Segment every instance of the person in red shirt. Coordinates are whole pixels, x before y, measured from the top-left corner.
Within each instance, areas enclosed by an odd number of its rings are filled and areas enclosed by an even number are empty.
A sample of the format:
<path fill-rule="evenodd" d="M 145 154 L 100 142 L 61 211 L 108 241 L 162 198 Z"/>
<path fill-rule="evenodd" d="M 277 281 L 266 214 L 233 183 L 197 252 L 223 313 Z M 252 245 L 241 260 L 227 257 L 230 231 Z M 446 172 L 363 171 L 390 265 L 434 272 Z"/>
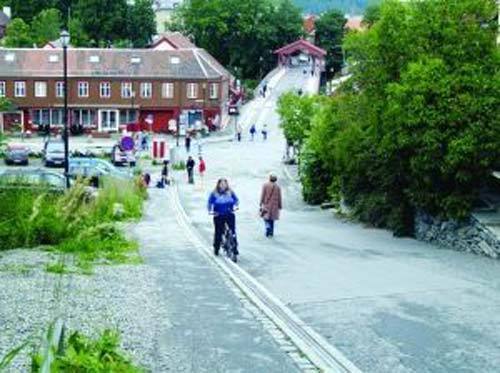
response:
<path fill-rule="evenodd" d="M 199 159 L 199 173 L 202 178 L 206 170 L 206 164 L 203 158 L 203 157 L 200 156 Z"/>

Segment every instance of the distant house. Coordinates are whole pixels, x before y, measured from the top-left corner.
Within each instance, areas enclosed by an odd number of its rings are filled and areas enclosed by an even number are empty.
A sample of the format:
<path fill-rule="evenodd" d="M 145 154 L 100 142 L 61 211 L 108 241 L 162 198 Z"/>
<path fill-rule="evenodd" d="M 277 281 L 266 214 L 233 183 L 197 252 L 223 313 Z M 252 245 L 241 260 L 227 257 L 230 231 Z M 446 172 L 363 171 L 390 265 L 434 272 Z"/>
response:
<path fill-rule="evenodd" d="M 347 15 L 346 18 L 347 21 L 345 27 L 348 30 L 359 31 L 364 29 L 363 22 L 363 17 L 361 16 L 351 16 Z"/>
<path fill-rule="evenodd" d="M 6 29 L 7 26 L 10 21 L 11 15 L 10 7 L 4 7 L 2 11 L 0 11 L 0 39 L 4 37 Z"/>
<path fill-rule="evenodd" d="M 156 16 L 157 30 L 158 33 L 162 33 L 166 31 L 165 23 L 171 19 L 173 11 L 185 1 L 183 0 L 154 0 L 154 8 Z"/>
<path fill-rule="evenodd" d="M 159 36 L 149 49 L 77 48 L 68 48 L 68 101 L 70 125 L 81 128 L 86 132 L 116 132 L 125 127 L 150 129 L 158 133 L 174 132 L 176 123 L 185 128 L 194 128 L 200 122 L 215 130 L 225 119 L 234 77 L 206 51 L 194 45 L 180 33 L 167 33 Z M 7 97 L 18 109 L 17 117 L 3 118 L 7 128 L 14 122 L 22 123 L 24 130 L 36 131 L 42 126 L 59 131 L 63 126 L 64 83 L 62 77 L 62 50 L 56 41 L 42 48 L 0 48 L 0 97 Z"/>

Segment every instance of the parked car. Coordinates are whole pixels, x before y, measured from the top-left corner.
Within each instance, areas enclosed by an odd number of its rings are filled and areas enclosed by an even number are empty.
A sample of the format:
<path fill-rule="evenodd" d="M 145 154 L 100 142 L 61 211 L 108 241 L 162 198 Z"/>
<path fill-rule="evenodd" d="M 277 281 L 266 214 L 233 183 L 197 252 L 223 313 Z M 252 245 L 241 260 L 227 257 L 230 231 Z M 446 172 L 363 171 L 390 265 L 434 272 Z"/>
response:
<path fill-rule="evenodd" d="M 40 169 L 11 169 L 0 172 L 0 188 L 10 187 L 35 189 L 39 188 L 44 189 L 46 188 L 57 191 L 64 191 L 66 186 L 66 181 L 64 176 L 60 173 L 38 168 Z"/>
<path fill-rule="evenodd" d="M 133 151 L 128 151 L 122 150 L 122 149 L 119 145 L 115 145 L 112 149 L 111 154 L 111 163 L 116 166 L 128 166 L 135 167 L 136 163 L 136 159 L 135 155 Z"/>
<path fill-rule="evenodd" d="M 120 170 L 114 166 L 111 162 L 101 159 L 96 158 L 76 157 L 70 159 L 69 164 L 69 174 L 73 177 L 95 177 L 108 176 L 120 179 L 127 179 L 131 177 L 131 174 Z"/>
<path fill-rule="evenodd" d="M 5 156 L 4 160 L 7 165 L 29 165 L 29 158 L 30 150 L 27 146 L 20 144 L 11 144 L 13 145 L 8 145 L 5 151 Z"/>
<path fill-rule="evenodd" d="M 45 167 L 64 167 L 65 160 L 64 147 L 64 143 L 59 141 L 50 141 L 45 143 L 43 155 L 43 159 Z"/>

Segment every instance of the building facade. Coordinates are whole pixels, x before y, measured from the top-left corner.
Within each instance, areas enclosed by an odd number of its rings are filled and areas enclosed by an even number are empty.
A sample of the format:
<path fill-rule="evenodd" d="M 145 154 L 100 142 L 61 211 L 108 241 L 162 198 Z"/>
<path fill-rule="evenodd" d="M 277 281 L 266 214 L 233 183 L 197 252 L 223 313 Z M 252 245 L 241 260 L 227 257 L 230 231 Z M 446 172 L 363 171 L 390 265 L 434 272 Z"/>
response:
<path fill-rule="evenodd" d="M 166 133 L 177 129 L 177 125 L 190 126 L 203 123 L 212 128 L 217 128 L 225 114 L 233 77 L 204 50 L 197 48 L 179 34 L 163 35 L 150 49 L 68 49 L 68 118 L 72 132 L 117 132 L 125 126 Z M 20 122 L 24 131 L 35 131 L 49 127 L 53 131 L 63 127 L 64 113 L 63 53 L 61 49 L 0 49 L 0 97 L 7 97 L 17 108 L 17 116 L 8 115 L 4 120 L 4 127 L 8 128 L 12 121 Z"/>
<path fill-rule="evenodd" d="M 11 12 L 10 7 L 3 7 L 3 8 L 0 12 L 0 39 L 4 37 L 7 26 L 10 21 L 11 16 Z"/>
<path fill-rule="evenodd" d="M 165 26 L 167 22 L 171 20 L 174 10 L 182 4 L 185 0 L 155 0 L 153 4 L 154 9 L 156 18 L 157 28 L 157 33 L 162 33 L 167 31 Z"/>

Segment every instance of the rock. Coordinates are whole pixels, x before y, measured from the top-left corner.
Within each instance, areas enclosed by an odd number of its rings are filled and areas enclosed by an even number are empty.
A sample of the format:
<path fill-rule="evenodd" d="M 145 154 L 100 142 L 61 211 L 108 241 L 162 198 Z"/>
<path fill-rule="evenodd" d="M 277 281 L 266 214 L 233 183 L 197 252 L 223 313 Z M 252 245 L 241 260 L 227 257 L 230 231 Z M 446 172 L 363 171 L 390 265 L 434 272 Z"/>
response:
<path fill-rule="evenodd" d="M 113 216 L 118 219 L 123 217 L 125 213 L 125 210 L 123 204 L 117 203 L 116 202 L 113 206 Z"/>

